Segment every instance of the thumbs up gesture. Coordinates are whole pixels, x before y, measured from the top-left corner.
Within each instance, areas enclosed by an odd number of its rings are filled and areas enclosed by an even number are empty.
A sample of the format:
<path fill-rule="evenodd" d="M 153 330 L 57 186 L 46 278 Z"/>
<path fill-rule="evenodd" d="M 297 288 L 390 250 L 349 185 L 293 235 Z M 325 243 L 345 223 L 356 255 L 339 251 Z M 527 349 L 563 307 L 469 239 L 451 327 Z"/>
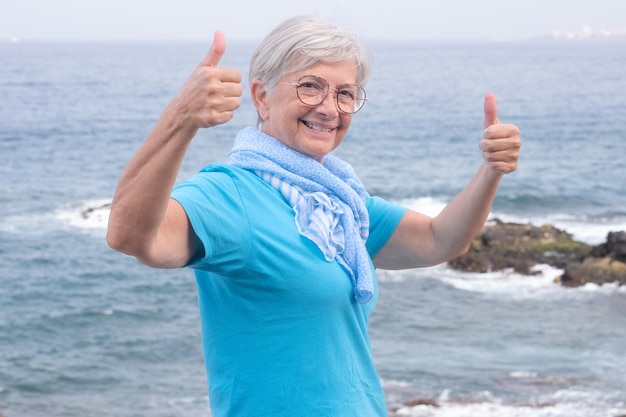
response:
<path fill-rule="evenodd" d="M 489 168 L 498 173 L 505 174 L 515 171 L 517 166 L 521 144 L 519 127 L 511 124 L 503 124 L 499 122 L 497 106 L 496 100 L 494 95 L 490 93 L 485 96 L 484 103 L 484 127 L 483 138 L 480 142 L 479 147 L 483 154 L 483 158 L 486 162 Z"/>
<path fill-rule="evenodd" d="M 170 109 L 174 111 L 177 119 L 187 127 L 196 129 L 210 127 L 228 122 L 233 116 L 235 111 L 240 105 L 240 98 L 242 94 L 241 74 L 237 69 L 218 66 L 226 48 L 225 38 L 222 32 L 216 30 L 213 43 L 208 53 L 195 69 L 170 104 Z"/>

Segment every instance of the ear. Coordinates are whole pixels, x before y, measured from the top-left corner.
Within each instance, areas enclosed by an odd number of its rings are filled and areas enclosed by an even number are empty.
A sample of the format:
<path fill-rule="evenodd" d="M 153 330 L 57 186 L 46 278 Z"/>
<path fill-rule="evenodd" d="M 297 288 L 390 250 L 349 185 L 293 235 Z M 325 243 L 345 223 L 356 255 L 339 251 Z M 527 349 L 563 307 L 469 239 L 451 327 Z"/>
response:
<path fill-rule="evenodd" d="M 252 83 L 251 88 L 251 96 L 258 113 L 260 120 L 266 120 L 269 116 L 268 92 L 267 91 L 264 84 L 260 80 L 255 79 Z"/>

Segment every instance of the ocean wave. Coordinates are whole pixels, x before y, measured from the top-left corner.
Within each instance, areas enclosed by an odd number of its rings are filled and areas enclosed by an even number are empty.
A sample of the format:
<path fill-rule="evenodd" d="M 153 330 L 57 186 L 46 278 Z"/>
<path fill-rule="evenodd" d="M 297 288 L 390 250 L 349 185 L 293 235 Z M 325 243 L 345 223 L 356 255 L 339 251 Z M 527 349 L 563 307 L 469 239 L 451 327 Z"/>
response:
<path fill-rule="evenodd" d="M 23 232 L 33 230 L 45 231 L 51 228 L 69 226 L 73 228 L 97 231 L 106 229 L 110 212 L 110 198 L 99 198 L 86 200 L 64 206 L 48 213 L 11 216 L 0 221 L 0 231 L 7 232 Z M 548 213 L 543 216 L 527 217 L 511 213 L 491 212 L 488 218 L 488 223 L 497 218 L 505 222 L 528 224 L 539 226 L 550 224 L 571 234 L 574 239 L 592 245 L 599 244 L 605 242 L 608 232 L 626 230 L 626 217 L 620 213 L 609 216 L 598 217 L 580 216 L 557 213 Z M 432 197 L 396 200 L 396 203 L 432 217 L 436 216 L 441 212 L 448 202 L 444 200 Z"/>
<path fill-rule="evenodd" d="M 48 212 L 20 214 L 8 216 L 0 220 L 0 232 L 11 233 L 41 234 L 68 228 L 92 231 L 99 233 L 106 230 L 110 211 L 109 205 L 111 199 L 94 199 L 66 205 Z"/>
<path fill-rule="evenodd" d="M 430 417 L 456 417 L 460 416 L 467 417 L 615 417 L 623 414 L 625 409 L 619 406 L 605 405 L 592 405 L 584 403 L 567 403 L 527 405 L 513 405 L 490 402 L 482 402 L 473 404 L 440 403 L 439 408 L 426 405 L 419 405 L 412 407 L 404 407 L 396 411 L 395 416 Z"/>
<path fill-rule="evenodd" d="M 73 227 L 83 229 L 106 229 L 110 213 L 110 199 L 100 199 L 96 200 L 88 200 L 83 202 L 78 206 L 57 210 L 54 215 L 55 218 Z"/>
<path fill-rule="evenodd" d="M 563 273 L 563 270 L 552 267 L 548 265 L 541 264 L 533 267 L 531 271 L 537 274 L 533 275 L 524 275 L 508 270 L 484 273 L 473 273 L 461 272 L 448 269 L 441 275 L 441 281 L 450 285 L 457 289 L 465 291 L 494 294 L 508 294 L 513 295 L 517 298 L 532 298 L 565 289 L 554 281 L 558 277 Z"/>
<path fill-rule="evenodd" d="M 444 209 L 448 202 L 441 199 L 436 198 L 432 197 L 420 197 L 422 198 L 409 199 L 405 199 L 396 201 L 396 203 L 429 216 L 433 217 L 437 215 Z"/>
<path fill-rule="evenodd" d="M 577 297 L 581 294 L 589 293 L 610 295 L 617 293 L 626 294 L 626 286 L 621 286 L 616 283 L 611 283 L 600 285 L 589 283 L 583 286 L 574 288 L 565 287 L 556 282 L 556 278 L 562 274 L 563 270 L 544 264 L 535 265 L 531 270 L 535 275 L 525 275 L 513 272 L 513 269 L 483 273 L 475 273 L 456 270 L 449 267 L 445 264 L 432 267 L 407 270 L 379 270 L 376 275 L 381 283 L 392 282 L 402 282 L 414 279 L 433 279 L 461 291 L 491 295 L 503 296 L 516 299 L 529 299 Z"/>
<path fill-rule="evenodd" d="M 504 222 L 527 224 L 538 226 L 550 224 L 572 235 L 574 239 L 587 244 L 594 245 L 605 242 L 608 232 L 626 230 L 626 213 L 610 213 L 598 216 L 578 215 L 563 213 L 547 213 L 540 215 L 528 216 L 517 213 L 508 213 L 493 211 L 489 213 L 488 222 L 492 221 L 497 218 Z M 432 217 L 440 213 L 449 201 L 431 197 L 398 200 L 397 203 Z"/>
<path fill-rule="evenodd" d="M 617 282 L 600 285 L 593 283 L 588 283 L 580 287 L 571 288 L 563 286 L 556 282 L 556 278 L 561 276 L 563 270 L 544 264 L 539 264 L 530 269 L 537 275 L 524 275 L 507 270 L 489 273 L 470 273 L 454 271 L 450 269 L 441 277 L 442 281 L 460 290 L 487 294 L 508 295 L 517 299 L 539 298 L 547 296 L 558 297 L 577 296 L 582 293 L 591 293 L 608 295 L 618 293 L 626 294 L 626 286 L 620 286 Z"/>
<path fill-rule="evenodd" d="M 537 393 L 525 402 L 515 401 L 500 397 L 488 391 L 483 391 L 473 394 L 453 395 L 453 390 L 447 389 L 436 396 L 408 399 L 401 405 L 392 406 L 389 416 L 394 417 L 404 416 L 421 417 L 584 417 L 614 417 L 624 415 L 626 411 L 623 394 L 618 392 L 604 392 L 584 389 L 577 387 L 553 390 L 552 384 L 535 374 L 524 371 L 511 372 L 510 379 L 518 379 L 520 384 L 530 385 L 536 385 Z M 397 381 L 383 381 L 387 396 L 393 397 L 399 392 L 406 394 L 410 389 L 410 385 L 402 384 Z"/>

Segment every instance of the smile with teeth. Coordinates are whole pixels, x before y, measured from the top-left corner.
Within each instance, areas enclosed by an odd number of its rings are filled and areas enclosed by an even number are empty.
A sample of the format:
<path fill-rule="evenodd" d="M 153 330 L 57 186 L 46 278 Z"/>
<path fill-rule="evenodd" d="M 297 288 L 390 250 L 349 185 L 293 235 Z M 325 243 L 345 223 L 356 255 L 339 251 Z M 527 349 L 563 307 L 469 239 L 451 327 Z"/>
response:
<path fill-rule="evenodd" d="M 308 127 L 308 128 L 319 131 L 329 133 L 333 131 L 335 129 L 315 124 L 305 121 L 302 122 Z"/>

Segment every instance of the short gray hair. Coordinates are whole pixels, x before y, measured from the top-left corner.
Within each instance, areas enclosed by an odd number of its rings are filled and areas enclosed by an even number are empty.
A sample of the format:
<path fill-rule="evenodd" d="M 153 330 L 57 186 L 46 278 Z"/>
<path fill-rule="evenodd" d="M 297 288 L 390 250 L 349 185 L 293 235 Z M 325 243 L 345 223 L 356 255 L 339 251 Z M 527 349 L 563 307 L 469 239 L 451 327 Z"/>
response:
<path fill-rule="evenodd" d="M 354 58 L 356 73 L 356 84 L 363 86 L 367 81 L 370 73 L 371 61 L 369 52 L 353 33 L 328 22 L 312 16 L 296 16 L 285 21 L 270 32 L 253 53 L 250 64 L 249 80 L 251 84 L 256 79 L 265 84 L 266 88 L 271 90 L 285 74 L 300 71 L 311 67 L 321 62 L 336 62 Z"/>

